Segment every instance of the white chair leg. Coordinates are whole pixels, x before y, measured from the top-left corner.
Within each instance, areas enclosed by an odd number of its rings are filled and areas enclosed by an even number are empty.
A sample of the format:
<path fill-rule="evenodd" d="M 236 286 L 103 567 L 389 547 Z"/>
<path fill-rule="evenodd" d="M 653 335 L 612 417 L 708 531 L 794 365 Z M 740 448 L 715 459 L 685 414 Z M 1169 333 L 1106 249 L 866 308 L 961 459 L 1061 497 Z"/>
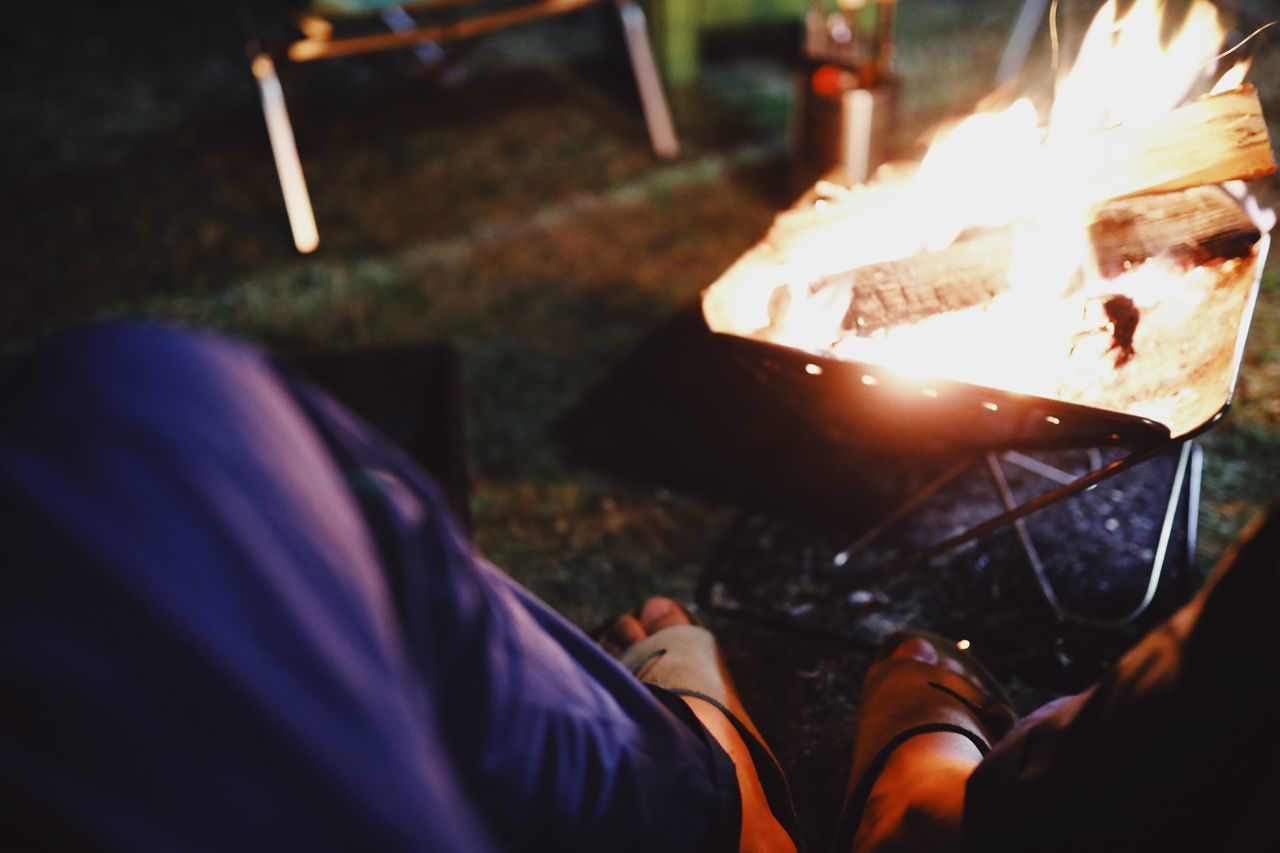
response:
<path fill-rule="evenodd" d="M 318 230 L 286 107 L 282 88 L 272 60 L 265 54 L 260 54 L 252 61 L 252 71 L 258 83 L 270 142 L 295 245 L 299 253 L 310 253 L 318 247 Z"/>
<path fill-rule="evenodd" d="M 679 152 L 679 145 L 670 111 L 652 52 L 644 12 L 634 0 L 618 0 L 617 6 L 630 59 L 639 92 L 653 150 L 658 158 L 667 159 L 676 157 Z"/>
<path fill-rule="evenodd" d="M 1050 0 L 1024 0 L 1023 4 L 997 70 L 996 81 L 997 85 L 1003 85 L 1015 77 L 1024 67 L 1035 37 L 1050 6 Z"/>

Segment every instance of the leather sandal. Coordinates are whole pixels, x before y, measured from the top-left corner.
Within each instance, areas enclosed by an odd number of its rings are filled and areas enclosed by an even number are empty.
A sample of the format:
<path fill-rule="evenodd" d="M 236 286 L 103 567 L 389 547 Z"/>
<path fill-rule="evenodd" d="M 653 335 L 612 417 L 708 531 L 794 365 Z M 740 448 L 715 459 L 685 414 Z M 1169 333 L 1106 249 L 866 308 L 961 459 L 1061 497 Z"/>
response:
<path fill-rule="evenodd" d="M 942 636 L 922 631 L 899 631 L 887 637 L 865 679 L 856 731 L 853 759 L 843 812 L 837 829 L 837 849 L 850 850 L 872 788 L 893 751 L 906 740 L 921 734 L 946 731 L 966 737 L 984 757 L 994 743 L 1010 729 L 1017 719 L 1006 692 L 995 677 L 973 656 Z M 901 644 L 910 639 L 923 640 L 932 646 L 940 662 L 947 659 L 961 664 L 964 676 L 941 665 L 909 659 L 889 659 Z"/>
<path fill-rule="evenodd" d="M 797 819 L 790 791 L 781 767 L 751 722 L 740 718 L 728 709 L 741 705 L 713 634 L 689 610 L 684 609 L 692 623 L 667 627 L 627 647 L 619 657 L 620 662 L 643 683 L 663 689 L 674 695 L 699 699 L 716 707 L 735 728 L 747 748 L 770 809 L 779 824 L 799 850 L 803 850 Z"/>

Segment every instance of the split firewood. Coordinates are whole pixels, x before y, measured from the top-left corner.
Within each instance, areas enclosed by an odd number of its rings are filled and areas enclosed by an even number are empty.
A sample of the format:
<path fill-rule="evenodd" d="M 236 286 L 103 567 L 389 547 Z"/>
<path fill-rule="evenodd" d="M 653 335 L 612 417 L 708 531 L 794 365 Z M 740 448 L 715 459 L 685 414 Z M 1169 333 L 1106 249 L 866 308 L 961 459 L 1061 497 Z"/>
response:
<path fill-rule="evenodd" d="M 1233 180 L 1248 180 L 1277 172 L 1266 125 L 1255 87 L 1246 84 L 1240 88 L 1200 98 L 1150 120 L 1122 124 L 1087 137 L 1061 157 L 1064 162 L 1046 162 L 1045 167 L 1063 169 L 1078 186 L 1086 187 L 1089 198 L 1098 201 L 1146 193 L 1165 192 Z"/>
<path fill-rule="evenodd" d="M 1164 256 L 1188 267 L 1202 265 L 1216 259 L 1235 259 L 1249 256 L 1261 236 L 1260 231 L 1238 202 L 1219 187 L 1198 187 L 1175 192 L 1141 196 L 1112 201 L 1099 210 L 1088 230 L 1099 273 L 1108 278 L 1115 277 L 1150 258 Z"/>

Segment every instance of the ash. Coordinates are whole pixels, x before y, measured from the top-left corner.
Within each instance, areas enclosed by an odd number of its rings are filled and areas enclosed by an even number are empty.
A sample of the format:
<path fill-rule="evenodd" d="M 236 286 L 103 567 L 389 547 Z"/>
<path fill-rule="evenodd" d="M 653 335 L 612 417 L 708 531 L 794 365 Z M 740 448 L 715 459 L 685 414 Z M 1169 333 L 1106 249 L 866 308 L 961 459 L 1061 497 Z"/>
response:
<path fill-rule="evenodd" d="M 973 649 L 1007 685 L 1022 714 L 1055 697 L 1077 692 L 1096 680 L 1138 638 L 1188 599 L 1202 578 L 1188 562 L 1185 495 L 1180 504 L 1155 600 L 1136 621 L 1106 630 L 1063 621 L 1047 603 L 1011 526 L 945 556 L 877 578 L 872 568 L 981 523 L 1002 509 L 985 463 L 981 458 L 918 510 L 839 567 L 833 558 L 875 520 L 852 518 L 848 537 L 836 537 L 757 513 L 743 513 L 726 534 L 702 581 L 701 604 L 712 613 L 749 708 L 770 737 L 787 746 L 779 753 L 803 812 L 835 814 L 831 780 L 845 774 L 860 681 L 881 638 L 899 627 L 919 627 L 970 641 Z M 1176 449 L 1028 517 L 1028 528 L 1063 607 L 1100 619 L 1117 619 L 1143 599 L 1177 463 Z M 1002 467 L 1019 502 L 1048 490 L 1052 484 L 1005 461 Z M 1090 463 L 1084 451 L 1037 453 L 1037 459 L 1074 474 L 1084 473 Z M 1104 452 L 1103 463 L 1121 456 L 1122 450 Z M 815 843 L 824 840 L 821 822 L 814 827 Z"/>
<path fill-rule="evenodd" d="M 970 528 L 1004 510 L 981 458 L 912 514 L 842 562 L 836 557 L 857 538 L 855 527 L 842 539 L 756 513 L 743 513 L 726 534 L 703 582 L 708 607 L 771 624 L 840 638 L 870 648 L 896 627 L 920 627 L 972 641 L 995 671 L 1031 687 L 1059 693 L 1081 688 L 1096 678 L 1134 639 L 1188 598 L 1197 581 L 1188 563 L 1184 499 L 1180 503 L 1154 603 L 1129 625 L 1109 629 L 1082 626 L 1059 616 L 1046 600 L 1012 525 L 935 559 L 882 574 L 876 568 Z M 1044 574 L 1067 613 L 1102 621 L 1119 620 L 1138 606 L 1147 588 L 1177 462 L 1176 449 L 1028 517 L 1027 526 L 1044 566 Z M 1055 485 L 1004 460 L 1001 466 L 1017 499 L 1025 502 Z M 1085 474 L 1089 464 L 1085 451 L 1039 453 L 1036 457 L 1069 473 Z M 1106 464 L 1124 452 L 1113 448 L 1099 457 Z M 869 529 L 873 521 L 861 518 L 861 528 Z"/>

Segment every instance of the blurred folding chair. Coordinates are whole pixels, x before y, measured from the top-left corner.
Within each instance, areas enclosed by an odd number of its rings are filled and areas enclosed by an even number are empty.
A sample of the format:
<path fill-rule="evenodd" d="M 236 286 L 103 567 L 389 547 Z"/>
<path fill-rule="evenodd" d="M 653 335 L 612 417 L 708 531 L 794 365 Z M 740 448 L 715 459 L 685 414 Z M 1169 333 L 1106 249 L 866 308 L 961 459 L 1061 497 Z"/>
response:
<path fill-rule="evenodd" d="M 283 46 L 269 46 L 258 36 L 251 14 L 245 17 L 251 32 L 251 69 L 258 84 L 268 133 L 297 251 L 308 254 L 318 246 L 318 232 L 275 64 L 278 60 L 300 63 L 395 49 L 413 49 L 424 62 L 441 53 L 440 43 L 472 38 L 503 28 L 575 11 L 598 3 L 612 3 L 619 12 L 629 57 L 638 88 L 652 148 L 658 158 L 669 159 L 678 155 L 678 140 L 651 49 L 644 13 L 634 0 L 420 0 L 414 3 L 400 4 L 379 0 L 316 0 L 294 15 L 297 30 Z M 353 35 L 335 35 L 334 18 L 379 20 L 386 30 Z M 451 15 L 451 20 L 439 21 L 439 12 Z"/>

